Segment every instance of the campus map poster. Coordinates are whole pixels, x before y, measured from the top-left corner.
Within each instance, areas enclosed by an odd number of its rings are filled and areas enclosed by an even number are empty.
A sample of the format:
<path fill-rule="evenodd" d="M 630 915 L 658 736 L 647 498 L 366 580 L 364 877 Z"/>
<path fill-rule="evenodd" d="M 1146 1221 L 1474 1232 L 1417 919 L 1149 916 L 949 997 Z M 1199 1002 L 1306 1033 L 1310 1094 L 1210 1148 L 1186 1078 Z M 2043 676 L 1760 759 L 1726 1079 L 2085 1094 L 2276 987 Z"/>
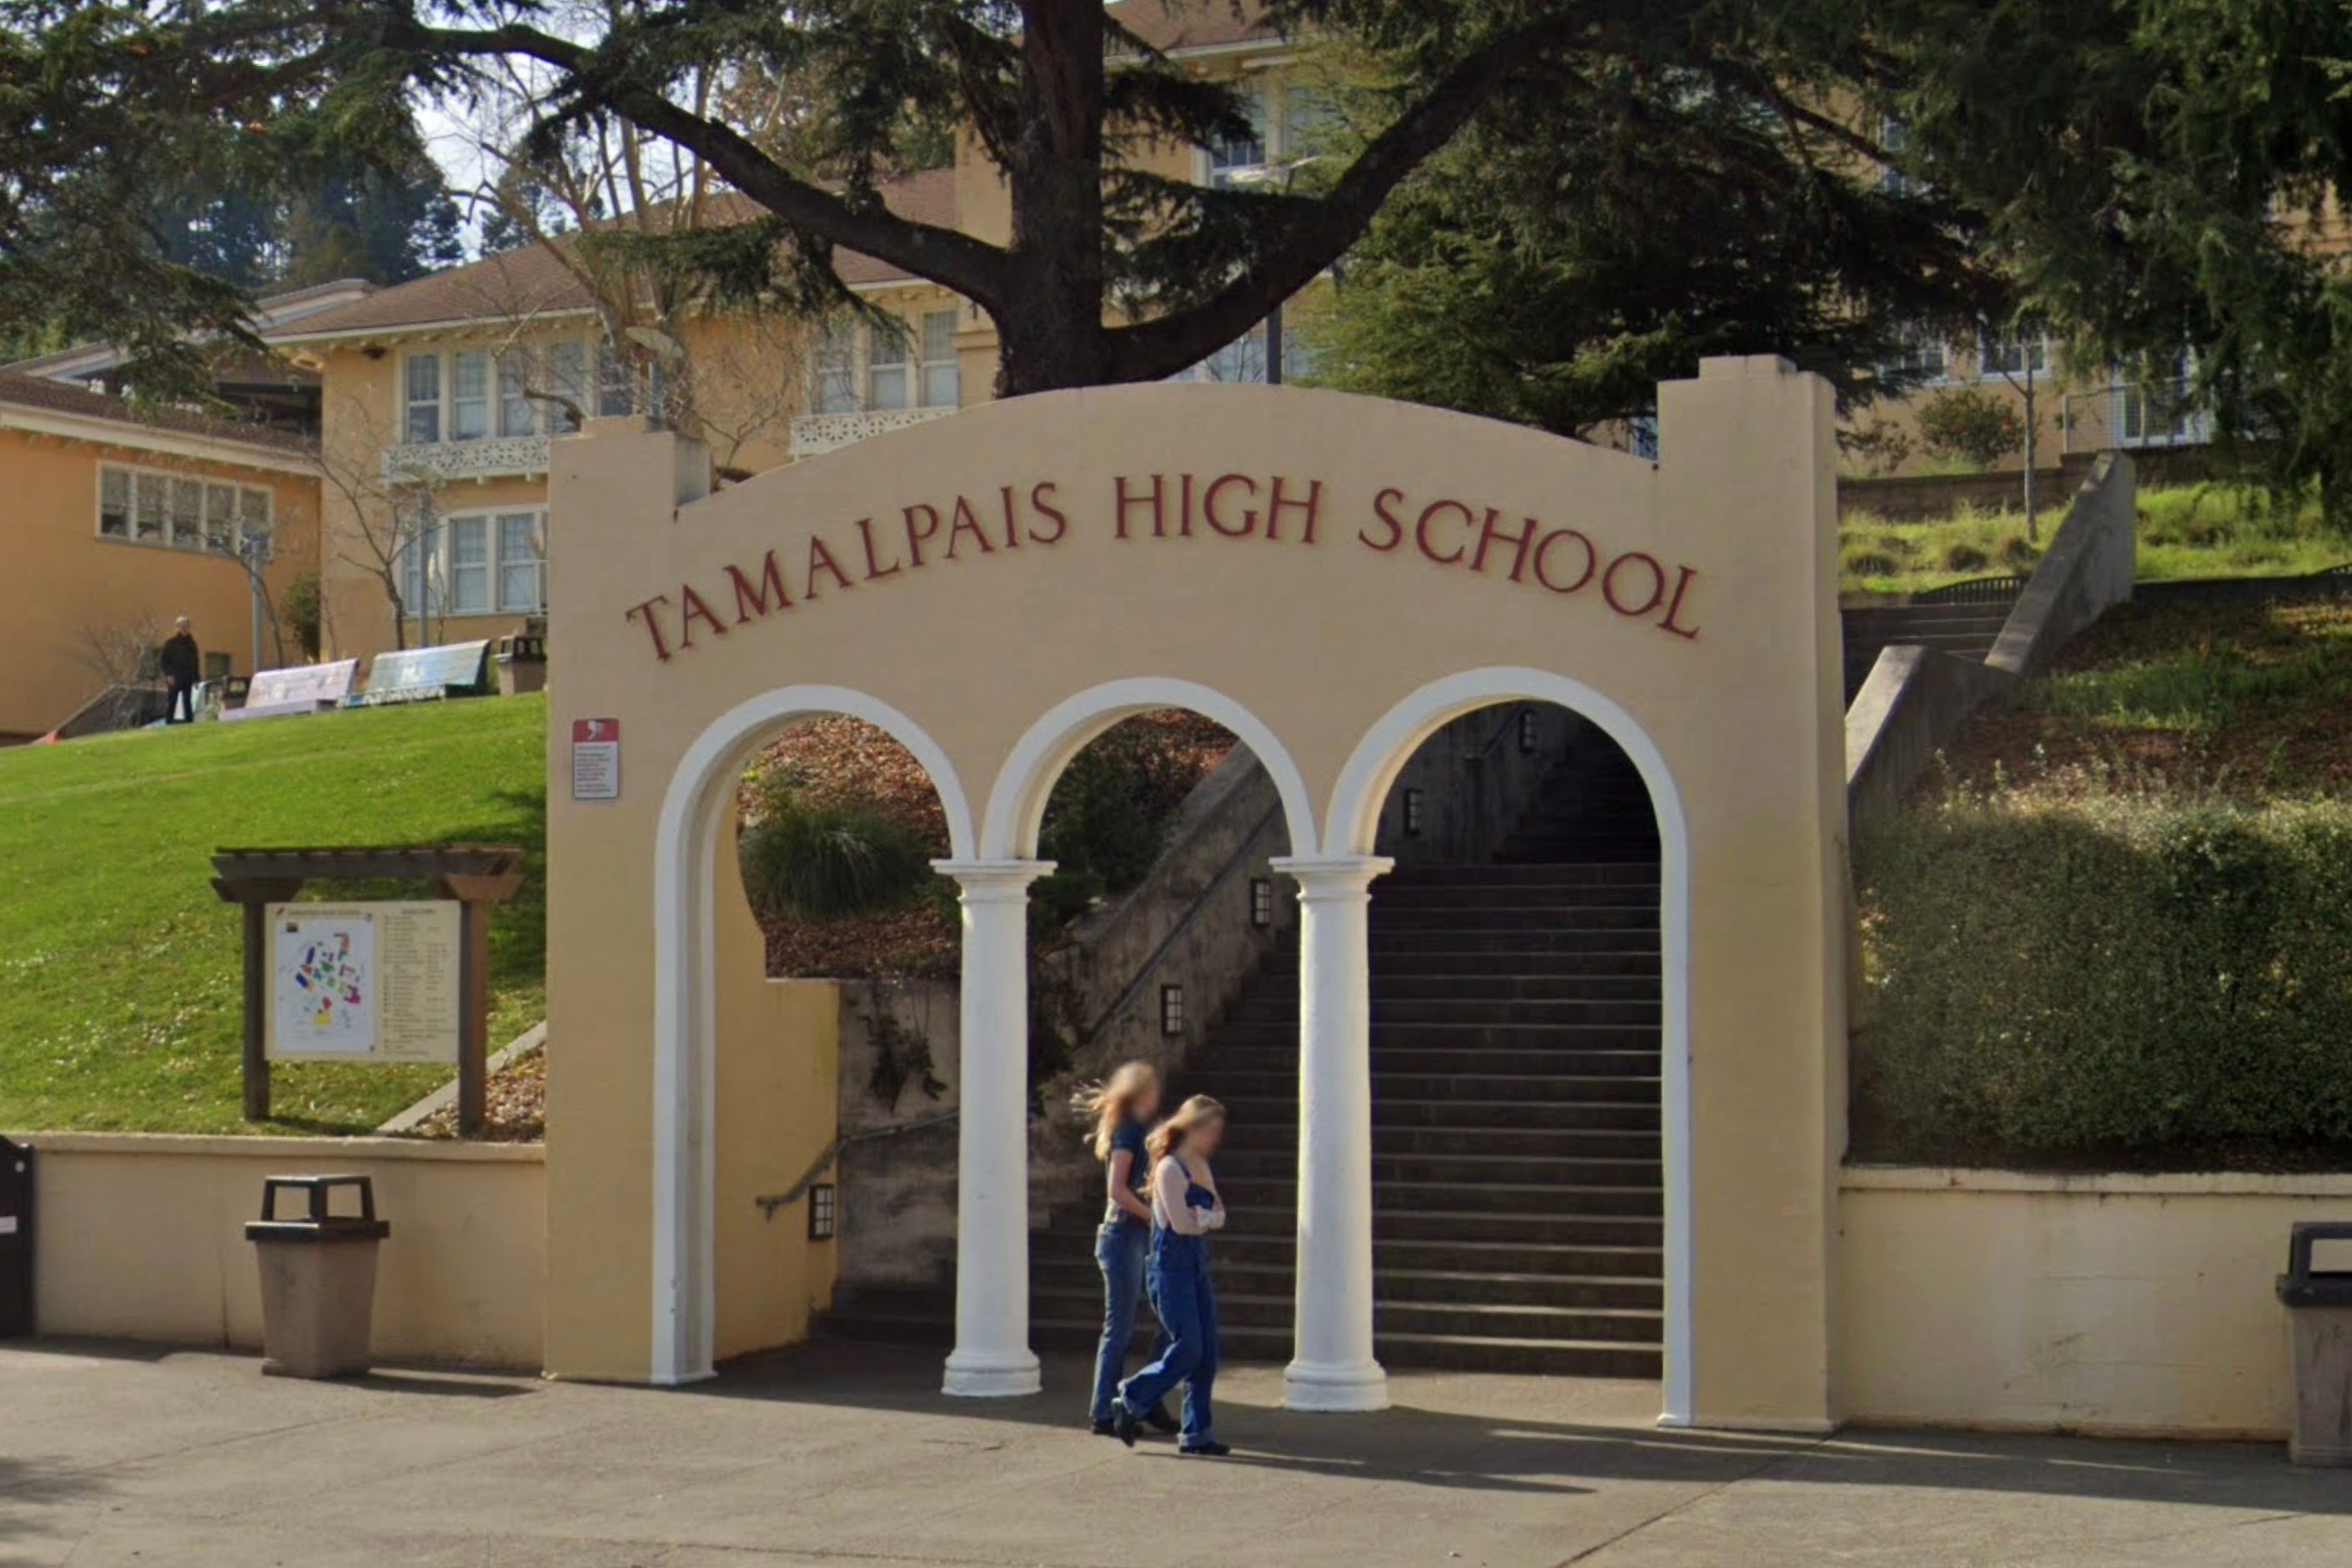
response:
<path fill-rule="evenodd" d="M 417 900 L 343 904 L 289 903 L 268 905 L 267 1054 L 271 1060 L 456 1061 L 460 1042 L 460 905 L 452 901 Z"/>

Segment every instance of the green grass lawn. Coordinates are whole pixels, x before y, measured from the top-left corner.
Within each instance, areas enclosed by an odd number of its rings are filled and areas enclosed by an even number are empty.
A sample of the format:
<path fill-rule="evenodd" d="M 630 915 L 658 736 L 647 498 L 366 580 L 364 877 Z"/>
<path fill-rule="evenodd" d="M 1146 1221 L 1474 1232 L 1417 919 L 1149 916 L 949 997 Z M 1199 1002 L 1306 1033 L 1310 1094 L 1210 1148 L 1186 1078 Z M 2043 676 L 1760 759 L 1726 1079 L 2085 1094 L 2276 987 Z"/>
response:
<path fill-rule="evenodd" d="M 2139 531 L 2137 575 L 2144 581 L 2204 577 L 2304 574 L 2352 560 L 2352 542 L 2331 534 L 2323 527 L 2315 501 L 2296 508 L 2277 505 L 2262 490 L 2220 483 L 2145 489 L 2138 495 Z M 1847 592 L 1906 595 L 1970 577 L 2031 570 L 2061 521 L 2071 495 L 2060 494 L 2040 511 L 2040 541 L 2029 540 L 2022 511 L 1963 508 L 1947 519 L 1893 523 L 1864 513 L 1849 514 L 1840 522 L 1843 587 Z"/>
<path fill-rule="evenodd" d="M 544 1017 L 544 699 L 513 698 L 383 709 L 247 724 L 207 724 L 0 752 L 0 1129 L 344 1132 L 367 1131 L 446 1079 L 446 1069 L 289 1063 L 276 1068 L 272 1121 L 249 1128 L 240 1118 L 240 921 L 211 890 L 209 856 L 215 847 L 477 841 L 518 842 L 530 849 L 524 890 L 492 918 L 492 1047 Z M 306 897 L 420 897 L 418 889 L 347 885 L 310 889 Z"/>

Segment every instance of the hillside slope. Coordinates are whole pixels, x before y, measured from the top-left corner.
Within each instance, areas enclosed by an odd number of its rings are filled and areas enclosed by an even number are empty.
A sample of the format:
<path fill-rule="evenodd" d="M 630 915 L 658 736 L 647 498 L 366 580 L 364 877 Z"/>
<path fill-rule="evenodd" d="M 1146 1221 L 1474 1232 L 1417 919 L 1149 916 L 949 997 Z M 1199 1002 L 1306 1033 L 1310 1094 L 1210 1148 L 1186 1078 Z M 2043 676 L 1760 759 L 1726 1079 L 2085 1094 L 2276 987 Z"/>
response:
<path fill-rule="evenodd" d="M 366 710 L 246 725 L 208 724 L 0 752 L 0 1130 L 92 1129 L 213 1132 L 239 1131 L 240 922 L 209 889 L 209 856 L 215 847 L 476 841 L 520 842 L 530 850 L 524 892 L 493 917 L 491 1040 L 501 1043 L 544 1016 L 544 700 L 522 698 Z M 301 1064 L 278 1068 L 270 1131 L 364 1131 L 436 1085 L 445 1070 Z M 415 896 L 410 888 L 352 888 L 336 896 Z"/>

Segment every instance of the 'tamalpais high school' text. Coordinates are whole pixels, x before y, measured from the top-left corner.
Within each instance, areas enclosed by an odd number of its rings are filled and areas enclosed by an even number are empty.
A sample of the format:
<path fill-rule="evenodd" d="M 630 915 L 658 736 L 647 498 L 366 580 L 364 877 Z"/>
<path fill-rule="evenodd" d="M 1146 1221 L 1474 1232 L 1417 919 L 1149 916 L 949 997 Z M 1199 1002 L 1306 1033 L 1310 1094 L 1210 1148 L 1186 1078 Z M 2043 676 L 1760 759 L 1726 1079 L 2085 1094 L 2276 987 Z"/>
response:
<path fill-rule="evenodd" d="M 1116 477 L 1099 514 L 1072 504 L 1056 480 L 1000 486 L 994 493 L 913 504 L 808 534 L 804 542 L 771 548 L 757 561 L 729 563 L 716 579 L 649 596 L 625 613 L 646 632 L 652 653 L 662 661 L 755 622 L 902 574 L 1026 549 L 1051 549 L 1069 540 L 1074 528 L 1099 529 L 1117 542 L 1250 541 L 1318 548 L 1333 542 L 1436 567 L 1470 571 L 1566 599 L 1591 598 L 1619 616 L 1685 638 L 1698 637 L 1690 602 L 1698 570 L 1638 551 L 1612 551 L 1578 529 L 1450 497 L 1416 497 L 1397 487 L 1380 488 L 1361 505 L 1340 508 L 1322 479 L 1182 472 Z"/>

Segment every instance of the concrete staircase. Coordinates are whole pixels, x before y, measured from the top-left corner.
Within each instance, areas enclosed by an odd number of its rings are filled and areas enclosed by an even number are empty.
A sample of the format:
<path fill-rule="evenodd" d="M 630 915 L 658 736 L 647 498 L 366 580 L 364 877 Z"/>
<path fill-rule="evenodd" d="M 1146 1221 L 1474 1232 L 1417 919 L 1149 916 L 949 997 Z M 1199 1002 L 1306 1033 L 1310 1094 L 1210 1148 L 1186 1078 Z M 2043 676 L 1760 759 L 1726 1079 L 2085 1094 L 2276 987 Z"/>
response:
<path fill-rule="evenodd" d="M 1989 655 L 2007 622 L 2025 579 L 2001 576 L 1962 583 L 1918 595 L 1907 604 L 1850 606 L 1843 610 L 1844 701 L 1850 706 L 1885 647 L 1896 644 L 1914 644 L 1940 649 L 1979 663 Z"/>
<path fill-rule="evenodd" d="M 1612 753 L 1564 764 L 1491 864 L 1404 867 L 1374 885 L 1370 923 L 1377 1342 L 1389 1364 L 1624 1377 L 1660 1375 L 1663 1313 L 1658 850 L 1645 791 L 1630 763 Z M 1216 1094 L 1234 1114 L 1217 1171 L 1234 1217 L 1213 1245 L 1225 1347 L 1234 1359 L 1286 1360 L 1291 1351 L 1297 1188 L 1298 986 L 1295 944 L 1262 964 L 1171 1090 Z M 1033 1243 L 1033 1337 L 1039 1346 L 1086 1347 L 1099 1331 L 1101 1289 L 1091 1250 L 1102 1201 L 1093 1187 L 1054 1208 Z M 866 1292 L 842 1303 L 828 1322 L 836 1334 L 945 1342 L 951 1311 L 944 1291 Z"/>

